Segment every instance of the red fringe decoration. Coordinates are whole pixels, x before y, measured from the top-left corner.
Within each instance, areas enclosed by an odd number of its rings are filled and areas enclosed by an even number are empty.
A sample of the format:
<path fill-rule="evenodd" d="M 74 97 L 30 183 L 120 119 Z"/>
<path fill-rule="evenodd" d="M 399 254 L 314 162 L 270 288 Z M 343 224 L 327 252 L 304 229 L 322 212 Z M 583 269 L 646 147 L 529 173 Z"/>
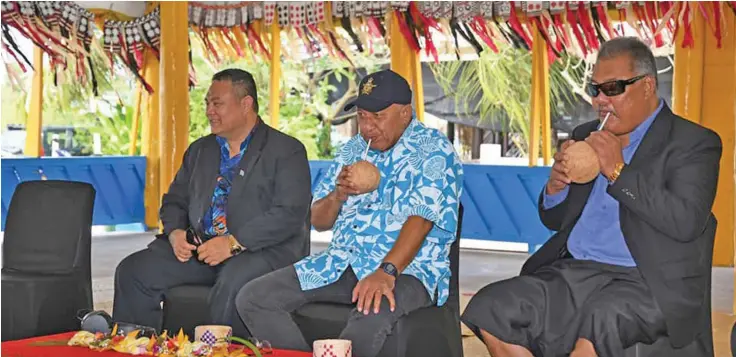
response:
<path fill-rule="evenodd" d="M 492 35 L 487 27 L 483 18 L 479 16 L 475 16 L 469 24 L 470 26 L 479 36 L 494 53 L 499 53 L 499 50 L 492 39 Z"/>
<path fill-rule="evenodd" d="M 683 19 L 683 21 L 685 28 L 684 36 L 682 44 L 682 48 L 690 48 L 694 46 L 694 40 L 692 30 L 692 26 L 690 22 L 690 17 L 691 13 L 689 3 L 687 2 L 683 2 L 684 9 L 685 13 Z"/>
<path fill-rule="evenodd" d="M 570 47 L 570 40 L 562 22 L 562 14 L 556 14 L 552 16 L 556 31 L 558 40 L 561 40 L 563 45 L 566 47 Z M 560 51 L 562 50 L 560 47 Z"/>
<path fill-rule="evenodd" d="M 526 33 L 523 28 L 517 16 L 516 10 L 514 5 L 512 3 L 510 16 L 509 23 L 511 27 L 525 42 L 528 48 L 532 49 L 532 41 Z"/>
<path fill-rule="evenodd" d="M 394 10 L 394 15 L 397 19 L 399 24 L 400 31 L 403 35 L 407 42 L 414 52 L 418 53 L 420 50 L 418 43 L 415 41 L 410 29 L 402 12 L 398 10 Z"/>
<path fill-rule="evenodd" d="M 599 20 L 601 24 L 604 28 L 608 34 L 609 38 L 614 38 L 614 33 L 608 20 L 604 3 L 600 3 L 596 5 L 596 12 L 597 10 Z"/>
<path fill-rule="evenodd" d="M 717 42 L 717 48 L 721 49 L 722 45 L 722 41 L 721 20 L 721 16 L 722 16 L 720 7 L 718 3 L 716 2 L 710 2 L 713 6 L 714 13 L 715 31 L 714 35 L 715 35 Z"/>
<path fill-rule="evenodd" d="M 657 17 L 656 10 L 654 2 L 646 2 L 645 6 L 646 20 L 645 22 L 649 27 L 651 31 L 654 36 L 656 47 L 660 47 L 664 46 L 664 41 L 661 34 L 655 34 L 657 26 L 656 21 Z"/>
<path fill-rule="evenodd" d="M 432 18 L 424 16 L 418 9 L 415 2 L 411 2 L 409 6 L 409 12 L 411 16 L 415 19 L 417 24 L 421 24 L 423 28 L 426 46 L 425 51 L 427 55 L 432 55 L 435 61 L 435 63 L 439 63 L 438 51 L 435 45 L 434 45 L 432 36 L 429 28 L 434 28 L 441 31 L 439 24 Z"/>
<path fill-rule="evenodd" d="M 588 54 L 587 46 L 578 26 L 577 20 L 577 16 L 575 14 L 574 10 L 567 8 L 567 20 L 569 25 L 572 29 L 579 46 L 583 52 L 584 56 Z"/>
<path fill-rule="evenodd" d="M 594 50 L 599 50 L 599 42 L 597 38 L 596 33 L 591 20 L 589 11 L 585 7 L 584 2 L 580 2 L 578 9 L 578 17 L 582 26 L 585 35 L 588 42 Z"/>

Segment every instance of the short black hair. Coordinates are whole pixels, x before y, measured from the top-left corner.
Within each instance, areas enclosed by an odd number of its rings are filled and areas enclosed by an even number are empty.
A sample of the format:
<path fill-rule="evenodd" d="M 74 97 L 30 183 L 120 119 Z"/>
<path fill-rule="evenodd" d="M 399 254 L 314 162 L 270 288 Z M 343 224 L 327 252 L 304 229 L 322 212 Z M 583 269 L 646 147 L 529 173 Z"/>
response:
<path fill-rule="evenodd" d="M 599 51 L 597 60 L 613 58 L 622 55 L 628 55 L 632 62 L 633 69 L 637 75 L 650 75 L 654 77 L 655 81 L 655 85 L 658 85 L 656 61 L 652 51 L 646 44 L 636 37 L 619 37 L 610 40 L 603 43 Z"/>
<path fill-rule="evenodd" d="M 231 68 L 220 71 L 213 75 L 212 81 L 231 81 L 239 98 L 242 98 L 246 96 L 251 96 L 254 102 L 253 107 L 255 112 L 258 113 L 259 109 L 258 103 L 257 88 L 253 77 L 249 72 L 239 69 Z"/>

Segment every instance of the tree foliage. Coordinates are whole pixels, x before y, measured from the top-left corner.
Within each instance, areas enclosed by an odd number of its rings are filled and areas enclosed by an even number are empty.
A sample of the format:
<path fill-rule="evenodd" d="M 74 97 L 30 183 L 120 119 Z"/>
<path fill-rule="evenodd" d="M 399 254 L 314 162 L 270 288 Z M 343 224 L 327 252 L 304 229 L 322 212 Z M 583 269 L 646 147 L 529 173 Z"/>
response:
<path fill-rule="evenodd" d="M 523 155 L 528 151 L 528 146 L 531 92 L 532 67 L 531 52 L 502 45 L 498 54 L 486 48 L 476 61 L 450 61 L 430 65 L 436 79 L 447 95 L 455 99 L 457 112 L 480 112 L 480 121 L 495 121 L 503 124 L 507 131 L 521 133 L 524 139 L 515 143 Z M 575 58 L 565 57 L 560 61 L 554 62 L 550 68 L 550 99 L 552 111 L 556 109 L 558 103 L 571 104 L 576 100 L 570 88 L 570 78 L 581 81 L 584 72 L 578 67 L 564 66 Z"/>

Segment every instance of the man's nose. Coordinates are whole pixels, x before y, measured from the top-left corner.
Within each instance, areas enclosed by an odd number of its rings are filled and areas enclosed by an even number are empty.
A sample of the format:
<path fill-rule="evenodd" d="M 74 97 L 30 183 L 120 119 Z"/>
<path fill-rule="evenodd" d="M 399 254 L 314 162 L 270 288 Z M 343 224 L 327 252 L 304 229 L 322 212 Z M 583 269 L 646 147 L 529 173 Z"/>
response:
<path fill-rule="evenodd" d="M 593 101 L 594 108 L 598 109 L 599 108 L 610 106 L 611 100 L 610 102 L 610 97 L 606 96 L 604 93 L 600 92 L 596 97 L 592 98 L 592 103 Z"/>

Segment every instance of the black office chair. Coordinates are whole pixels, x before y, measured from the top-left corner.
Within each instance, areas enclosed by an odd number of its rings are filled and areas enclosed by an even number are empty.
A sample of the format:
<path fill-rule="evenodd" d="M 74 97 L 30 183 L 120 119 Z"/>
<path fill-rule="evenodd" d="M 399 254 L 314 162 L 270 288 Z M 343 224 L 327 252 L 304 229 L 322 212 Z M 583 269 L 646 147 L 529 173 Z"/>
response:
<path fill-rule="evenodd" d="M 67 181 L 27 181 L 18 185 L 12 198 L 7 216 L 3 247 L 2 288 L 3 295 L 2 310 L 2 341 L 12 340 L 77 330 L 81 327 L 76 313 L 83 309 L 93 309 L 91 275 L 91 231 L 95 193 L 94 186 L 86 183 Z"/>
<path fill-rule="evenodd" d="M 463 357 L 459 308 L 459 248 L 463 209 L 461 204 L 459 211 L 457 238 L 451 247 L 450 256 L 450 265 L 451 273 L 449 298 L 442 307 L 432 306 L 415 311 L 400 319 L 387 339 L 379 355 L 383 357 L 400 356 L 430 356 Z M 354 306 L 350 304 L 320 303 L 309 303 L 296 311 L 293 316 L 303 335 L 310 346 L 316 340 L 321 339 L 336 338 L 346 326 L 350 313 Z"/>
<path fill-rule="evenodd" d="M 711 292 L 712 282 L 711 275 L 708 273 L 707 282 L 705 288 L 705 294 L 704 301 L 706 305 L 700 320 L 701 332 L 691 343 L 681 348 L 676 349 L 671 346 L 671 341 L 667 336 L 659 339 L 650 345 L 640 343 L 627 349 L 624 357 L 681 357 L 704 356 L 714 356 L 714 350 L 712 329 Z M 708 266 L 712 266 L 713 241 L 711 239 L 710 247 L 705 249 L 709 252 L 707 262 Z M 717 221 L 710 229 L 712 230 L 711 234 L 715 235 Z"/>

